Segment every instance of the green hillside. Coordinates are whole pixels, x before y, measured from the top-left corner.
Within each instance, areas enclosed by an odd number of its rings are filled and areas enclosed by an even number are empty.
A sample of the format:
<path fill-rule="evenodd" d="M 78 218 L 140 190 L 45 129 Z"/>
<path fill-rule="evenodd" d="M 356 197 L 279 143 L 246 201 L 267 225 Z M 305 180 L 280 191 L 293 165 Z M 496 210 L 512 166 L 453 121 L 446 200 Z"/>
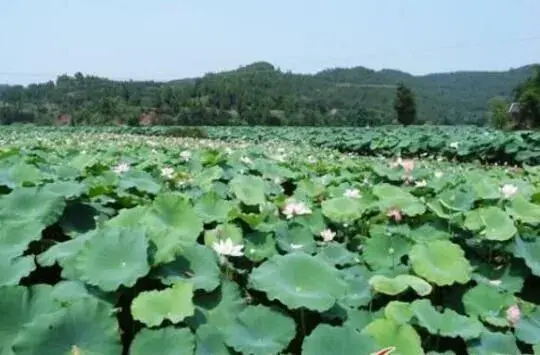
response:
<path fill-rule="evenodd" d="M 265 62 L 258 62 L 230 71 L 207 74 L 200 78 L 179 79 L 167 82 L 141 81 L 115 81 L 78 73 L 73 76 L 61 75 L 53 82 L 11 87 L 0 91 L 0 122 L 6 124 L 18 122 L 53 123 L 60 114 L 69 114 L 75 124 L 136 124 L 143 113 L 150 114 L 154 123 L 188 125 L 237 125 L 241 124 L 290 125 L 373 125 L 392 123 L 395 119 L 393 104 L 396 83 L 402 82 L 412 89 L 416 96 L 420 123 L 425 122 L 437 124 L 485 124 L 489 100 L 497 96 L 510 97 L 514 88 L 527 79 L 532 73 L 532 66 L 498 72 L 458 72 L 415 76 L 402 72 L 388 69 L 376 71 L 362 67 L 327 69 L 312 75 L 284 72 Z"/>

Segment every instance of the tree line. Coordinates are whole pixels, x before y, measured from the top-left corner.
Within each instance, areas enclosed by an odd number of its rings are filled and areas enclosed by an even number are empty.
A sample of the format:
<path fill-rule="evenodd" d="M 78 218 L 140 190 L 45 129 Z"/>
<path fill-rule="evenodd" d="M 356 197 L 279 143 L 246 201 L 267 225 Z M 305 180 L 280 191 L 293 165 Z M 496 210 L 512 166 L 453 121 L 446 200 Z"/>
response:
<path fill-rule="evenodd" d="M 357 126 L 391 124 L 399 121 L 434 124 L 471 124 L 482 125 L 490 123 L 489 100 L 499 96 L 511 101 L 514 88 L 531 80 L 532 67 L 528 66 L 505 72 L 468 72 L 414 76 L 403 72 L 388 70 L 376 71 L 361 67 L 328 69 L 312 75 L 285 72 L 266 62 L 259 62 L 231 71 L 207 74 L 202 77 L 165 82 L 147 81 L 116 81 L 80 73 L 60 76 L 54 81 L 23 86 L 0 86 L 0 124 L 27 123 L 45 124 L 66 123 L 77 125 L 130 125 L 149 124 L 172 125 L 266 125 L 331 126 Z M 525 109 L 534 111 L 535 92 L 524 86 L 521 92 Z"/>

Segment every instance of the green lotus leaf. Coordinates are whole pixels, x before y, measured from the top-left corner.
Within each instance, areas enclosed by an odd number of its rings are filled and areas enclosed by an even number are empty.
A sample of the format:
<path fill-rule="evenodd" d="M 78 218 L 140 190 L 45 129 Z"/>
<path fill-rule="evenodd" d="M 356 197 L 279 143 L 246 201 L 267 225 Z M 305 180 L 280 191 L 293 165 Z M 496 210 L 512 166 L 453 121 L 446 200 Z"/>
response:
<path fill-rule="evenodd" d="M 278 226 L 275 231 L 277 244 L 280 249 L 287 252 L 294 252 L 300 250 L 306 253 L 314 253 L 316 250 L 316 243 L 311 230 L 304 226 L 294 223 L 289 226 L 285 224 Z"/>
<path fill-rule="evenodd" d="M 29 183 L 34 185 L 38 184 L 41 179 L 43 179 L 44 175 L 39 169 L 32 165 L 26 163 L 22 161 L 19 161 L 12 166 L 11 166 L 9 170 L 6 175 L 7 179 L 10 183 L 6 184 L 11 188 Z"/>
<path fill-rule="evenodd" d="M 469 172 L 466 177 L 467 181 L 469 181 L 472 189 L 475 193 L 476 200 L 495 200 L 500 198 L 501 196 L 500 188 L 498 183 L 488 176 L 479 172 Z"/>
<path fill-rule="evenodd" d="M 540 224 L 540 205 L 532 203 L 526 200 L 523 196 L 519 195 L 512 199 L 510 206 L 506 208 L 506 211 L 517 220 L 532 225 L 536 225 Z"/>
<path fill-rule="evenodd" d="M 466 258 L 464 252 L 459 245 L 446 240 L 436 240 L 425 244 L 416 244 L 410 251 L 409 256 L 412 267 L 415 273 L 426 280 L 439 286 L 446 286 L 455 283 L 467 283 L 471 278 L 471 266 Z"/>
<path fill-rule="evenodd" d="M 312 234 L 317 235 L 327 227 L 325 222 L 325 218 L 321 209 L 319 208 L 313 208 L 311 214 L 296 216 L 294 219 L 294 223 L 305 227 L 311 230 Z"/>
<path fill-rule="evenodd" d="M 414 328 L 408 324 L 400 324 L 392 320 L 382 318 L 384 319 L 377 319 L 364 328 L 363 333 L 370 335 L 374 338 L 379 348 L 396 347 L 396 353 L 403 355 L 423 355 L 424 353 L 421 345 L 421 341 L 420 337 Z"/>
<path fill-rule="evenodd" d="M 249 278 L 250 287 L 266 293 L 270 300 L 278 300 L 292 309 L 305 308 L 321 312 L 328 310 L 335 304 L 337 300 L 345 295 L 347 290 L 347 284 L 341 279 L 337 270 L 320 259 L 301 252 L 287 254 L 286 256 L 276 255 L 266 261 L 261 265 L 253 270 Z"/>
<path fill-rule="evenodd" d="M 479 339 L 471 341 L 469 347 L 467 348 L 469 355 L 494 355 L 515 354 L 519 354 L 521 353 L 516 344 L 514 335 L 511 333 L 505 333 L 485 331 L 481 334 Z"/>
<path fill-rule="evenodd" d="M 475 190 L 469 186 L 461 185 L 453 189 L 447 190 L 440 194 L 438 201 L 447 209 L 456 212 L 466 212 L 472 209 L 477 198 Z"/>
<path fill-rule="evenodd" d="M 293 319 L 279 312 L 263 306 L 248 306 L 242 312 L 237 315 L 236 322 L 227 328 L 225 332 L 225 340 L 226 344 L 232 347 L 237 351 L 244 354 L 264 355 L 269 354 L 279 354 L 281 350 L 285 349 L 296 334 L 296 325 Z"/>
<path fill-rule="evenodd" d="M 399 208 L 406 216 L 416 216 L 425 213 L 426 209 L 425 205 L 421 201 L 405 190 L 396 186 L 395 186 L 384 183 L 383 184 L 377 185 L 373 188 L 373 192 L 379 199 L 377 206 L 384 212 L 385 212 L 392 208 Z"/>
<path fill-rule="evenodd" d="M 254 262 L 259 262 L 271 257 L 277 253 L 276 247 L 276 243 L 272 233 L 260 232 L 254 232 L 246 235 L 244 240 L 245 242 L 245 256 L 250 260 Z"/>
<path fill-rule="evenodd" d="M 334 223 L 352 223 L 360 219 L 368 206 L 359 199 L 354 199 L 342 196 L 344 197 L 338 197 L 323 201 L 321 205 L 323 214 Z"/>
<path fill-rule="evenodd" d="M 196 311 L 193 317 L 186 319 L 186 322 L 193 328 L 197 328 L 203 325 L 209 325 L 223 333 L 235 320 L 235 316 L 241 312 L 245 307 L 245 302 L 243 298 L 238 284 L 224 279 L 219 288 L 211 293 L 197 293 L 193 301 L 196 307 Z"/>
<path fill-rule="evenodd" d="M 62 304 L 71 302 L 86 297 L 93 297 L 89 291 L 84 283 L 80 281 L 60 281 L 59 283 L 55 284 L 50 293 L 50 297 L 56 301 L 62 303 Z"/>
<path fill-rule="evenodd" d="M 85 281 L 91 285 L 95 285 L 105 291 L 116 291 L 121 285 L 129 287 L 134 286 L 137 280 L 141 277 L 145 276 L 150 270 L 147 257 L 148 242 L 144 233 L 139 230 L 126 229 L 114 227 L 102 229 L 86 242 L 79 252 L 75 259 L 75 266 L 80 275 L 81 280 Z"/>
<path fill-rule="evenodd" d="M 241 228 L 234 224 L 230 223 L 231 224 L 223 224 L 219 225 L 214 229 L 205 231 L 204 236 L 204 241 L 206 246 L 212 247 L 214 243 L 215 243 L 221 240 L 231 239 L 233 243 L 238 244 L 243 244 L 243 232 Z"/>
<path fill-rule="evenodd" d="M 534 275 L 540 276 L 540 238 L 535 238 L 531 240 L 525 240 L 519 237 L 516 237 L 513 252 L 516 257 L 523 259 Z"/>
<path fill-rule="evenodd" d="M 517 230 L 512 220 L 502 209 L 494 206 L 490 206 L 473 210 L 467 213 L 464 225 L 468 230 L 477 231 L 487 240 L 504 241 L 511 239 L 516 234 Z"/>
<path fill-rule="evenodd" d="M 320 324 L 312 331 L 310 335 L 305 338 L 302 347 L 302 355 L 350 355 L 352 350 L 361 354 L 369 354 L 378 349 L 372 338 L 364 334 L 359 333 L 355 329 L 347 327 L 336 327 L 325 324 Z"/>
<path fill-rule="evenodd" d="M 386 230 L 384 226 L 379 225 L 375 225 L 370 228 L 370 238 L 365 241 L 362 254 L 365 261 L 368 263 L 370 267 L 376 270 L 390 268 L 400 264 L 400 259 L 410 251 L 412 244 L 408 239 L 398 234 L 393 234 Z"/>
<path fill-rule="evenodd" d="M 357 254 L 353 253 L 347 249 L 345 245 L 340 244 L 336 243 L 331 243 L 324 246 L 319 252 L 317 256 L 335 266 L 340 266 L 351 265 L 359 262 L 359 258 Z"/>
<path fill-rule="evenodd" d="M 15 339 L 19 336 L 19 334 L 25 331 L 25 327 L 33 322 L 41 316 L 58 311 L 60 308 L 60 304 L 55 302 L 50 296 L 52 287 L 48 285 L 39 285 L 30 287 L 14 286 L 0 287 L 0 313 L 2 317 L 0 321 L 0 354 L 5 355 L 13 355 L 11 348 Z"/>
<path fill-rule="evenodd" d="M 88 188 L 85 184 L 73 181 L 55 181 L 57 182 L 50 183 L 43 186 L 42 191 L 46 192 L 68 199 L 76 198 L 87 192 Z"/>
<path fill-rule="evenodd" d="M 366 305 L 370 303 L 373 297 L 372 290 L 369 284 L 369 279 L 372 275 L 365 266 L 356 265 L 352 267 L 341 270 L 340 272 L 344 281 L 349 285 L 344 296 L 339 299 L 339 304 L 348 307 L 354 308 Z"/>
<path fill-rule="evenodd" d="M 37 321 L 31 323 L 21 332 L 14 342 L 13 347 L 14 354 L 21 355 L 42 355 L 45 348 L 48 354 L 89 354 L 118 355 L 122 354 L 122 349 L 119 328 L 112 307 L 100 301 L 90 298 L 84 298 L 70 303 L 59 311 L 41 316 Z"/>
<path fill-rule="evenodd" d="M 228 348 L 224 342 L 224 338 L 222 333 L 216 328 L 210 325 L 206 324 L 201 326 L 197 329 L 196 336 L 196 350 L 195 355 L 231 355 L 232 353 Z"/>
<path fill-rule="evenodd" d="M 431 285 L 424 280 L 413 275 L 399 275 L 393 278 L 391 278 L 381 275 L 374 275 L 369 281 L 370 286 L 377 292 L 388 295 L 394 296 L 402 293 L 410 287 L 420 296 L 425 296 L 431 293 L 432 289 Z"/>
<path fill-rule="evenodd" d="M 143 218 L 142 223 L 144 223 L 147 234 L 150 239 L 157 248 L 154 258 L 156 264 L 170 262 L 174 260 L 175 256 L 181 253 L 184 246 L 195 244 L 199 235 L 203 230 L 203 223 L 188 200 L 180 194 L 169 193 L 164 195 L 159 195 L 154 201 L 148 214 Z"/>
<path fill-rule="evenodd" d="M 22 257 L 8 258 L 0 258 L 0 286 L 10 286 L 19 284 L 21 279 L 27 276 L 36 269 L 36 267 L 33 256 L 20 256 Z"/>
<path fill-rule="evenodd" d="M 515 334 L 516 338 L 523 342 L 533 345 L 540 344 L 540 308 L 536 307 L 532 313 L 522 316 L 515 326 Z"/>
<path fill-rule="evenodd" d="M 399 324 L 405 324 L 409 323 L 414 314 L 409 303 L 398 301 L 392 301 L 388 303 L 384 309 L 384 314 L 386 319 L 390 319 Z"/>
<path fill-rule="evenodd" d="M 346 320 L 343 324 L 344 327 L 352 328 L 360 331 L 363 329 L 375 319 L 378 318 L 377 314 L 374 312 L 372 313 L 366 310 L 350 308 L 346 310 Z"/>
<path fill-rule="evenodd" d="M 131 344 L 129 354 L 132 355 L 147 355 L 154 354 L 167 355 L 190 354 L 194 354 L 195 344 L 195 338 L 189 329 L 185 328 L 180 329 L 172 327 L 166 327 L 168 328 L 156 329 L 150 329 L 144 328 L 136 334 Z"/>
<path fill-rule="evenodd" d="M 481 323 L 476 318 L 463 316 L 448 308 L 445 308 L 443 313 L 438 312 L 433 306 L 429 300 L 425 299 L 421 299 L 413 302 L 411 305 L 411 309 L 419 325 L 427 329 L 430 334 L 437 335 L 441 335 L 447 337 L 460 337 L 466 340 L 478 338 L 484 329 Z"/>
<path fill-rule="evenodd" d="M 232 203 L 228 201 L 223 199 L 214 192 L 208 192 L 201 197 L 196 203 L 194 207 L 197 214 L 202 220 L 204 223 L 219 222 L 226 222 L 233 207 Z"/>
<path fill-rule="evenodd" d="M 410 231 L 409 238 L 417 243 L 426 243 L 433 240 L 439 240 L 450 239 L 450 233 L 443 226 L 439 226 L 433 223 L 425 223 L 416 228 L 415 228 Z"/>
<path fill-rule="evenodd" d="M 220 179 L 223 175 L 224 171 L 221 167 L 217 166 L 213 166 L 204 169 L 195 175 L 193 179 L 197 184 L 199 186 L 205 191 L 212 190 L 212 183 L 216 180 Z"/>
<path fill-rule="evenodd" d="M 493 268 L 493 265 L 484 262 L 473 265 L 475 269 L 472 278 L 478 283 L 486 284 L 496 288 L 501 291 L 505 291 L 511 294 L 519 293 L 522 289 L 526 278 L 529 273 L 529 270 L 526 265 L 516 258 L 511 264 L 504 267 Z"/>
<path fill-rule="evenodd" d="M 157 194 L 161 189 L 161 185 L 148 173 L 144 171 L 132 169 L 122 175 L 118 183 L 119 187 L 126 190 L 134 189 L 152 194 Z"/>
<path fill-rule="evenodd" d="M 38 221 L 30 221 L 14 219 L 7 219 L 1 222 L 0 235 L 0 259 L 9 259 L 20 256 L 25 252 L 31 242 L 41 239 L 41 233 L 45 226 Z"/>
<path fill-rule="evenodd" d="M 133 301 L 131 305 L 131 313 L 135 319 L 150 327 L 158 326 L 166 319 L 175 324 L 180 322 L 186 318 L 193 315 L 195 311 L 192 300 L 193 294 L 193 284 L 186 281 L 178 281 L 172 287 L 159 291 L 145 291 L 140 293 Z"/>
<path fill-rule="evenodd" d="M 68 204 L 61 217 L 58 222 L 64 233 L 68 235 L 81 234 L 87 232 L 96 228 L 96 221 L 99 217 L 100 211 L 91 205 L 82 203 L 76 203 L 78 202 Z"/>
<path fill-rule="evenodd" d="M 243 175 L 238 175 L 231 180 L 229 184 L 231 190 L 238 199 L 247 205 L 259 205 L 263 204 L 266 200 L 265 194 L 266 192 L 266 183 L 260 177 Z"/>
<path fill-rule="evenodd" d="M 153 276 L 157 277 L 164 283 L 169 285 L 174 283 L 179 280 L 190 280 L 194 286 L 194 290 L 203 290 L 209 292 L 219 286 L 220 280 L 220 269 L 217 263 L 216 254 L 210 248 L 196 244 L 191 246 L 186 246 L 183 250 L 181 255 L 171 262 L 160 266 L 153 272 Z"/>
<path fill-rule="evenodd" d="M 468 290 L 463 297 L 463 303 L 467 314 L 479 316 L 483 320 L 495 326 L 505 327 L 507 324 L 505 317 L 504 310 L 514 302 L 513 297 L 507 293 L 499 292 L 496 287 L 485 284 L 478 284 L 478 285 Z"/>

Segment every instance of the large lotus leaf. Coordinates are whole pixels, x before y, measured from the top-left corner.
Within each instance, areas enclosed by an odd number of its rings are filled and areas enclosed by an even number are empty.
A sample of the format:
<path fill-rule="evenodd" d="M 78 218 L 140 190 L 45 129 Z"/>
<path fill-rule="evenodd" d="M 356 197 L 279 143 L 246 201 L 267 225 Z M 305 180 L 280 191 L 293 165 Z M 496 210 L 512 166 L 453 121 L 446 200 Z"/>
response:
<path fill-rule="evenodd" d="M 24 331 L 24 327 L 43 315 L 55 312 L 60 309 L 60 304 L 55 302 L 50 296 L 52 287 L 47 285 L 36 285 L 38 286 L 26 287 L 18 286 L 0 287 L 0 313 L 2 316 L 0 319 L 0 355 L 12 355 L 11 346 L 18 335 Z"/>
<path fill-rule="evenodd" d="M 222 333 L 216 328 L 208 324 L 204 324 L 197 329 L 196 336 L 196 350 L 195 355 L 231 355 L 232 353 L 224 342 L 224 337 Z"/>
<path fill-rule="evenodd" d="M 126 190 L 130 189 L 134 189 L 152 194 L 157 194 L 161 190 L 162 186 L 148 173 L 144 171 L 140 170 L 134 170 L 132 169 L 122 175 L 118 183 L 119 187 Z"/>
<path fill-rule="evenodd" d="M 409 303 L 398 301 L 390 301 L 384 309 L 384 314 L 385 318 L 392 320 L 400 324 L 405 324 L 409 323 L 411 319 L 414 315 L 413 311 L 412 311 Z"/>
<path fill-rule="evenodd" d="M 485 284 L 480 284 L 468 290 L 463 297 L 463 303 L 467 314 L 479 316 L 483 320 L 493 325 L 503 327 L 507 325 L 504 312 L 512 303 L 514 301 L 512 296 L 507 293 L 499 292 L 496 287 Z"/>
<path fill-rule="evenodd" d="M 194 303 L 196 307 L 196 311 L 194 317 L 185 320 L 193 328 L 197 328 L 202 325 L 207 324 L 222 332 L 235 321 L 235 316 L 241 312 L 245 306 L 245 302 L 242 297 L 241 292 L 237 283 L 226 280 L 224 280 L 219 288 L 211 293 L 197 293 L 194 299 Z"/>
<path fill-rule="evenodd" d="M 411 305 L 411 309 L 419 325 L 427 329 L 429 333 L 436 335 L 440 335 L 448 337 L 460 337 L 467 340 L 477 338 L 482 332 L 484 328 L 477 318 L 463 316 L 448 308 L 445 309 L 443 313 L 438 312 L 433 306 L 429 300 L 425 299 L 415 301 Z"/>
<path fill-rule="evenodd" d="M 528 224 L 535 225 L 540 224 L 540 205 L 532 203 L 527 200 L 522 196 L 518 195 L 511 201 L 511 205 L 505 209 L 506 211 L 517 220 L 521 221 Z"/>
<path fill-rule="evenodd" d="M 223 175 L 224 171 L 221 167 L 217 166 L 213 166 L 211 167 L 205 168 L 201 171 L 196 174 L 193 179 L 197 184 L 199 186 L 205 191 L 212 190 L 212 183 L 216 180 L 220 179 Z"/>
<path fill-rule="evenodd" d="M 216 255 L 210 248 L 197 244 L 190 246 L 186 246 L 183 250 L 182 255 L 178 256 L 174 261 L 160 266 L 156 269 L 153 275 L 161 279 L 164 284 L 172 284 L 179 280 L 189 279 L 193 284 L 195 290 L 201 289 L 208 292 L 213 290 L 220 284 L 220 269 L 217 263 Z"/>
<path fill-rule="evenodd" d="M 157 249 L 154 258 L 156 263 L 166 263 L 174 260 L 175 256 L 181 252 L 184 246 L 195 244 L 199 235 L 203 230 L 203 223 L 188 200 L 180 194 L 169 193 L 156 197 L 150 209 L 150 212 L 145 216 L 143 221 L 146 226 L 146 230 L 150 239 L 155 245 Z"/>
<path fill-rule="evenodd" d="M 531 240 L 524 240 L 517 236 L 515 239 L 514 251 L 513 252 L 516 257 L 523 259 L 534 275 L 540 276 L 540 238 L 535 238 Z"/>
<path fill-rule="evenodd" d="M 4 221 L 0 222 L 1 225 L 0 230 L 0 259 L 8 259 L 21 256 L 27 248 L 30 243 L 40 239 L 42 230 L 45 226 L 38 221 L 32 221 L 13 219 L 7 219 Z M 0 215 L 0 221 L 3 219 Z"/>
<path fill-rule="evenodd" d="M 372 269 L 387 269 L 396 266 L 401 262 L 400 259 L 410 251 L 413 242 L 399 234 L 393 234 L 382 226 L 378 225 L 375 225 L 370 228 L 370 238 L 365 241 L 363 249 L 363 257 Z"/>
<path fill-rule="evenodd" d="M 243 354 L 263 355 L 270 354 L 278 354 L 287 347 L 290 342 L 296 335 L 296 325 L 293 319 L 279 312 L 260 305 L 258 306 L 247 306 L 237 317 L 236 322 L 229 326 L 225 331 L 225 342 L 239 352 Z"/>
<path fill-rule="evenodd" d="M 477 262 L 472 266 L 476 269 L 471 277 L 478 283 L 487 284 L 498 289 L 498 290 L 505 291 L 511 294 L 519 293 L 522 289 L 526 278 L 529 273 L 529 270 L 526 265 L 516 258 L 513 262 L 505 267 L 500 267 L 494 268 L 493 265 L 486 262 Z M 476 259 L 472 259 L 473 262 Z"/>
<path fill-rule="evenodd" d="M 274 237 L 272 233 L 262 232 L 255 232 L 246 235 L 244 240 L 245 242 L 245 256 L 250 260 L 255 262 L 259 262 L 271 257 L 277 253 L 276 247 L 276 243 Z"/>
<path fill-rule="evenodd" d="M 481 334 L 480 339 L 471 341 L 469 347 L 467 348 L 469 355 L 493 355 L 516 354 L 520 354 L 520 351 L 516 344 L 515 338 L 513 334 L 509 332 L 505 333 L 485 331 Z"/>
<path fill-rule="evenodd" d="M 343 326 L 355 329 L 359 331 L 363 329 L 375 319 L 380 317 L 376 312 L 370 312 L 366 310 L 350 308 L 346 310 L 346 320 L 343 324 Z"/>
<path fill-rule="evenodd" d="M 64 198 L 69 199 L 80 197 L 80 196 L 88 191 L 88 187 L 85 184 L 73 181 L 58 181 L 44 185 L 42 190 L 50 193 L 54 195 L 60 196 Z"/>
<path fill-rule="evenodd" d="M 526 343 L 531 345 L 540 344 L 540 308 L 535 308 L 535 310 L 531 313 L 521 317 L 515 326 L 515 334 L 516 338 Z"/>
<path fill-rule="evenodd" d="M 425 243 L 434 240 L 439 240 L 450 239 L 450 234 L 447 227 L 437 225 L 433 223 L 424 223 L 418 227 L 411 230 L 409 234 L 409 238 L 417 243 Z"/>
<path fill-rule="evenodd" d="M 197 214 L 202 220 L 204 223 L 219 222 L 226 222 L 233 207 L 233 204 L 229 201 L 223 199 L 214 192 L 209 192 L 202 196 L 196 203 L 194 208 Z"/>
<path fill-rule="evenodd" d="M 358 255 L 348 250 L 344 244 L 330 243 L 322 248 L 316 256 L 319 257 L 335 266 L 342 266 L 354 264 L 359 262 L 359 258 Z"/>
<path fill-rule="evenodd" d="M 376 185 L 373 189 L 373 193 L 379 198 L 378 207 L 385 212 L 392 208 L 399 208 L 406 216 L 414 216 L 423 214 L 426 210 L 425 206 L 421 201 L 405 190 L 396 186 L 391 185 L 384 183 L 385 184 Z"/>
<path fill-rule="evenodd" d="M 487 240 L 504 241 L 511 239 L 516 234 L 517 230 L 511 218 L 500 208 L 494 206 L 490 206 L 473 210 L 467 213 L 464 225 L 468 230 L 477 231 Z"/>
<path fill-rule="evenodd" d="M 212 247 L 214 243 L 223 240 L 231 239 L 234 244 L 243 244 L 243 233 L 242 229 L 238 226 L 232 223 L 228 223 L 219 225 L 212 230 L 205 231 L 204 236 L 204 241 L 206 246 Z"/>
<path fill-rule="evenodd" d="M 44 175 L 39 169 L 32 165 L 26 163 L 22 161 L 18 161 L 18 162 L 11 166 L 10 166 L 9 170 L 5 173 L 6 185 L 11 188 L 29 183 L 34 185 L 38 184 L 41 179 L 43 179 Z"/>
<path fill-rule="evenodd" d="M 84 283 L 80 281 L 60 281 L 59 283 L 55 284 L 50 293 L 50 297 L 56 301 L 63 304 L 67 303 L 86 297 L 93 297 Z"/>
<path fill-rule="evenodd" d="M 102 229 L 86 242 L 79 252 L 75 259 L 75 266 L 80 275 L 81 280 L 85 281 L 91 285 L 95 285 L 105 291 L 116 291 L 121 285 L 129 287 L 134 286 L 137 280 L 141 277 L 145 276 L 150 270 L 147 253 L 148 247 L 148 242 L 144 233 L 139 230 L 128 229 L 112 227 Z"/>
<path fill-rule="evenodd" d="M 408 324 L 400 324 L 392 320 L 386 319 L 377 319 L 364 328 L 363 333 L 370 335 L 374 338 L 379 348 L 396 347 L 396 353 L 403 355 L 423 355 L 424 353 L 421 345 L 421 341 L 420 337 L 414 328 Z"/>
<path fill-rule="evenodd" d="M 194 314 L 195 309 L 192 301 L 193 293 L 193 284 L 186 281 L 178 281 L 172 287 L 159 291 L 145 291 L 140 293 L 133 301 L 131 305 L 131 313 L 135 319 L 151 327 L 158 326 L 166 319 L 175 324 Z"/>
<path fill-rule="evenodd" d="M 360 199 L 356 199 L 345 197 L 343 196 L 324 201 L 321 205 L 323 214 L 333 222 L 338 223 L 352 223 L 361 218 L 368 205 Z"/>
<path fill-rule="evenodd" d="M 476 200 L 495 200 L 500 198 L 501 196 L 499 185 L 494 181 L 490 177 L 478 172 L 471 172 L 467 174 L 466 178 L 470 183 L 472 189 L 475 193 Z"/>
<path fill-rule="evenodd" d="M 446 208 L 452 211 L 459 212 L 466 212 L 470 210 L 473 206 L 477 198 L 475 190 L 469 186 L 461 185 L 451 190 L 447 190 L 440 194 L 438 201 Z"/>
<path fill-rule="evenodd" d="M 301 252 L 297 252 L 282 256 L 277 254 L 252 271 L 249 278 L 250 287 L 266 293 L 270 300 L 278 300 L 290 308 L 295 309 L 303 307 L 320 312 L 328 310 L 335 304 L 336 300 L 344 296 L 347 290 L 347 284 L 341 278 L 336 269 L 320 259 Z"/>
<path fill-rule="evenodd" d="M 9 194 L 0 198 L 0 220 L 2 224 L 6 221 L 11 220 L 17 221 L 21 223 L 25 222 L 37 225 L 38 222 L 43 228 L 56 222 L 61 215 L 65 207 L 65 200 L 61 197 L 54 194 L 39 190 L 35 188 L 21 188 L 15 190 Z"/>
<path fill-rule="evenodd" d="M 436 240 L 425 244 L 416 244 L 410 251 L 409 256 L 412 267 L 415 273 L 428 281 L 440 286 L 446 286 L 455 283 L 467 283 L 471 278 L 471 266 L 466 258 L 464 252 L 459 245 L 446 240 Z"/>
<path fill-rule="evenodd" d="M 122 348 L 119 329 L 112 307 L 105 303 L 91 298 L 84 298 L 70 303 L 64 308 L 56 312 L 41 316 L 38 320 L 28 325 L 19 335 L 15 341 L 13 347 L 14 354 L 21 355 L 42 355 L 45 349 L 47 354 L 85 354 L 118 355 L 122 354 Z"/>
<path fill-rule="evenodd" d="M 303 215 L 295 217 L 294 222 L 299 225 L 309 228 L 314 235 L 319 235 L 321 231 L 322 231 L 327 227 L 326 224 L 324 215 L 321 208 L 313 208 L 311 214 Z"/>
<path fill-rule="evenodd" d="M 402 293 L 410 287 L 420 296 L 425 296 L 431 293 L 432 289 L 431 285 L 424 280 L 413 275 L 399 275 L 393 278 L 391 278 L 381 275 L 374 275 L 369 281 L 370 286 L 377 292 L 388 295 L 394 296 Z"/>
<path fill-rule="evenodd" d="M 262 205 L 266 200 L 265 194 L 266 192 L 266 183 L 260 177 L 243 175 L 238 175 L 230 181 L 230 189 L 238 199 L 247 205 Z"/>
<path fill-rule="evenodd" d="M 348 285 L 345 295 L 339 299 L 339 304 L 348 307 L 354 308 L 367 305 L 373 298 L 372 290 L 369 285 L 369 278 L 372 276 L 365 266 L 356 265 L 352 267 L 344 269 L 340 271 L 342 277 Z"/>
<path fill-rule="evenodd" d="M 372 338 L 364 334 L 359 333 L 355 329 L 347 327 L 336 327 L 325 324 L 321 324 L 312 331 L 310 335 L 305 338 L 302 347 L 302 355 L 350 355 L 352 351 L 361 354 L 369 354 L 378 348 Z"/>
<path fill-rule="evenodd" d="M 21 279 L 29 275 L 36 267 L 33 256 L 20 256 L 22 257 L 8 258 L 0 258 L 0 286 L 6 286 L 17 285 Z"/>
<path fill-rule="evenodd" d="M 275 231 L 276 237 L 276 242 L 280 249 L 289 252 L 294 252 L 300 250 L 306 253 L 314 253 L 316 250 L 316 243 L 311 230 L 304 226 L 294 223 L 289 226 L 285 224 L 278 226 Z"/>
<path fill-rule="evenodd" d="M 148 355 L 153 354 L 166 355 L 193 354 L 195 346 L 195 338 L 189 329 L 185 328 L 180 329 L 172 327 L 166 327 L 168 328 L 156 329 L 150 329 L 144 328 L 137 333 L 130 346 L 129 355 Z"/>

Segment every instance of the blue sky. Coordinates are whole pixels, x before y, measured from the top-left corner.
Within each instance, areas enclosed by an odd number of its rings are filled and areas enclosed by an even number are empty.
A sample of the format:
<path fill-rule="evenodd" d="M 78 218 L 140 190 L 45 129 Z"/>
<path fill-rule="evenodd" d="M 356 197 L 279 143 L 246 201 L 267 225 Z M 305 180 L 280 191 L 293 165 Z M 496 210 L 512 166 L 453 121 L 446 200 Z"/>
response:
<path fill-rule="evenodd" d="M 58 74 L 80 72 L 120 79 L 147 79 L 164 80 L 201 75 L 205 73 L 234 68 L 259 60 L 269 61 L 282 69 L 297 72 L 315 72 L 328 67 L 348 67 L 360 65 L 375 69 L 390 68 L 420 74 L 461 70 L 502 70 L 540 61 L 540 0 L 534 0 L 287 0 L 190 0 L 0 0 L 0 82 L 25 83 L 54 79 Z"/>

